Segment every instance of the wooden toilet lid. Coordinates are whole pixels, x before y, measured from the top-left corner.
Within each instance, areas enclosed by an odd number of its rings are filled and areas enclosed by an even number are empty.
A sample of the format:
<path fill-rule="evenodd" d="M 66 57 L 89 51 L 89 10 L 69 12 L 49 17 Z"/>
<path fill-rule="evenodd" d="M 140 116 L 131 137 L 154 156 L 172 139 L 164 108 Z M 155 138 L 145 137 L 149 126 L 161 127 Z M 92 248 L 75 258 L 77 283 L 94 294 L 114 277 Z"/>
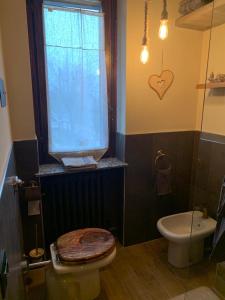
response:
<path fill-rule="evenodd" d="M 87 228 L 73 231 L 65 234 L 61 236 L 57 239 L 56 245 L 58 253 L 60 260 L 65 262 L 82 263 L 97 259 L 112 252 L 115 246 L 115 240 L 112 234 L 108 231 L 103 229 L 95 228 Z"/>

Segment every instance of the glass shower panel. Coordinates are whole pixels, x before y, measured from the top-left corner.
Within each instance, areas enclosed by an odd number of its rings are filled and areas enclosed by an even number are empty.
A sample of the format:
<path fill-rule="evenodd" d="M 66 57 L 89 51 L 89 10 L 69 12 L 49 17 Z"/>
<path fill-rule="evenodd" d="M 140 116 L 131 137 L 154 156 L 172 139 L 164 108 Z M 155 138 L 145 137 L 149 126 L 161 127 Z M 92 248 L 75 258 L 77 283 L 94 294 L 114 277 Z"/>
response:
<path fill-rule="evenodd" d="M 190 240 L 190 259 L 189 275 L 193 282 L 190 282 L 190 289 L 196 289 L 196 295 L 187 290 L 186 299 L 223 299 L 222 296 L 225 296 L 225 267 L 223 263 L 218 264 L 217 262 L 225 260 L 225 256 L 221 255 L 222 247 L 213 255 L 214 234 L 218 219 L 218 207 L 220 200 L 222 201 L 221 189 L 225 174 L 225 54 L 225 19 L 224 14 L 225 2 L 218 0 L 212 1 L 211 28 L 203 32 L 202 47 L 202 56 L 200 77 L 200 81 L 198 85 L 198 98 L 199 112 L 202 106 L 202 119 L 200 132 L 196 134 L 196 142 L 195 144 L 191 196 L 192 222 Z"/>

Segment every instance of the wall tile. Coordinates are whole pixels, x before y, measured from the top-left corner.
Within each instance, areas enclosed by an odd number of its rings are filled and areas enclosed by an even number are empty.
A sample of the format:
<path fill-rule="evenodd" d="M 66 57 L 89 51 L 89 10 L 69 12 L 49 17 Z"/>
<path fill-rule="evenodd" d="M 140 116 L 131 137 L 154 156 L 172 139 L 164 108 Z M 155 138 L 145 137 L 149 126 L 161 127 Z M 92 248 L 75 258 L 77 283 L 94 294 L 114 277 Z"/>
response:
<path fill-rule="evenodd" d="M 170 133 L 158 133 L 150 134 L 130 135 L 126 136 L 125 156 L 125 160 L 128 164 L 126 175 L 125 192 L 125 241 L 127 245 L 145 241 L 155 238 L 159 236 L 156 226 L 157 221 L 161 217 L 169 214 L 187 210 L 189 206 L 192 166 L 195 132 L 172 132 Z M 161 148 L 170 158 L 172 165 L 172 194 L 165 196 L 157 196 L 156 189 L 155 178 L 156 174 L 155 169 L 155 160 L 157 153 Z"/>
<path fill-rule="evenodd" d="M 17 173 L 20 178 L 25 181 L 30 181 L 28 180 L 34 179 L 34 174 L 38 172 L 38 166 L 39 168 L 38 159 L 38 151 L 37 140 L 26 140 L 24 141 L 18 141 L 14 142 L 14 149 L 15 153 L 16 167 Z"/>
<path fill-rule="evenodd" d="M 24 300 L 24 294 L 21 271 L 20 263 L 22 259 L 22 245 L 21 222 L 20 217 L 18 197 L 17 193 L 14 193 L 13 188 L 7 184 L 7 178 L 16 175 L 13 151 L 10 158 L 10 159 L 6 176 L 6 180 L 0 200 L 0 248 L 6 250 L 9 262 L 9 267 L 8 290 L 7 300 Z"/>

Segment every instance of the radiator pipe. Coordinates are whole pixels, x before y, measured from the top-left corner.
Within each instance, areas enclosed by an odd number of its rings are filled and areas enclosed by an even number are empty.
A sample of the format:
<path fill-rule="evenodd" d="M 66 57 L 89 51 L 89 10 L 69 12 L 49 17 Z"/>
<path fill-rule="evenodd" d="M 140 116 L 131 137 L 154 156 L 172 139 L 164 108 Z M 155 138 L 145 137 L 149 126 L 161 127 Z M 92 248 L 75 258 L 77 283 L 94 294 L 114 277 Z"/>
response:
<path fill-rule="evenodd" d="M 28 263 L 27 261 L 23 261 L 21 265 L 25 272 L 25 270 L 27 271 L 40 268 L 44 267 L 50 264 L 51 264 L 51 260 L 44 260 L 46 261 L 42 261 L 33 263 Z"/>
<path fill-rule="evenodd" d="M 48 260 L 44 261 L 33 263 L 28 264 L 28 269 L 30 270 L 40 268 L 48 265 L 51 264 L 51 260 Z"/>

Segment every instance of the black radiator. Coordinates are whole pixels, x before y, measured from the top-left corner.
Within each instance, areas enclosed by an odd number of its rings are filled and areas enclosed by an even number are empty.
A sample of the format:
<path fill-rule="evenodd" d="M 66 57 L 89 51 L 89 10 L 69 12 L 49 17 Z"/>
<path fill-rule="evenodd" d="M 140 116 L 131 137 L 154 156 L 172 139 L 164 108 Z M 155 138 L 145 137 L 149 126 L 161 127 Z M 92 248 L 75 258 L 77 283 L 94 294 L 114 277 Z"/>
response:
<path fill-rule="evenodd" d="M 46 250 L 50 244 L 56 240 L 62 234 L 76 229 L 88 227 L 98 227 L 108 229 L 122 241 L 122 226 L 124 187 L 124 168 L 116 169 L 91 171 L 80 173 L 67 174 L 42 177 L 41 180 L 43 215 Z"/>

